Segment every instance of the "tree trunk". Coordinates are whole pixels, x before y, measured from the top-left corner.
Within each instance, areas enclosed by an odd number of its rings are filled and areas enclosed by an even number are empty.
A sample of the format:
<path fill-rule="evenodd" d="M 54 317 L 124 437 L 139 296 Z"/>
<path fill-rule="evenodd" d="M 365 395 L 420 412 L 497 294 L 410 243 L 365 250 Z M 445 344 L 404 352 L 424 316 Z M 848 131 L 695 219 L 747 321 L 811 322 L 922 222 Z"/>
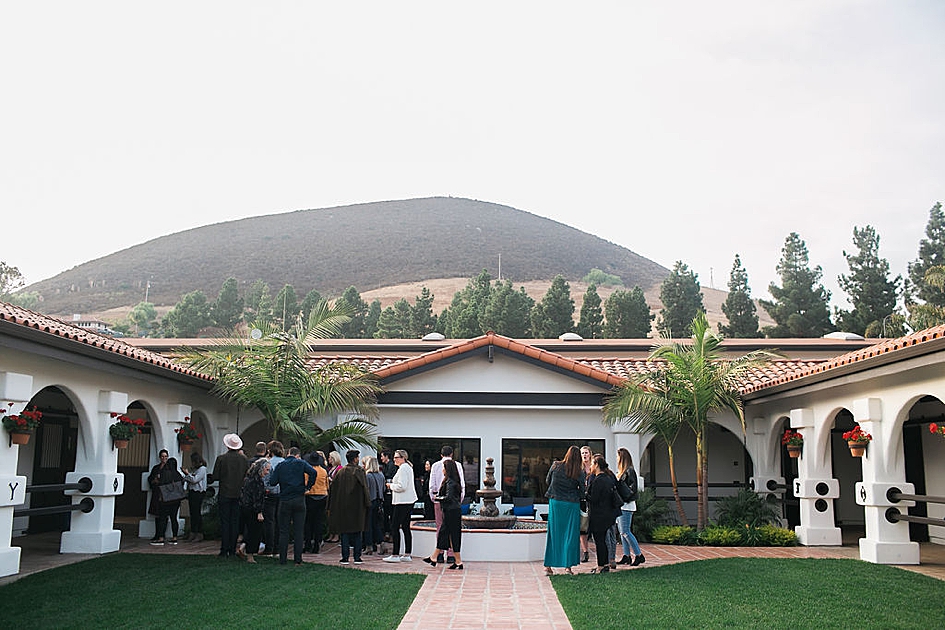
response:
<path fill-rule="evenodd" d="M 680 498 L 675 470 L 674 457 L 673 449 L 669 446 L 667 446 L 669 461 L 669 469 L 675 503 L 681 521 L 684 526 L 689 526 L 688 518 L 687 517 Z"/>
<path fill-rule="evenodd" d="M 705 510 L 704 495 L 705 489 L 704 485 L 702 460 L 703 456 L 703 443 L 704 435 L 700 432 L 696 434 L 696 472 L 697 494 L 697 529 L 700 531 L 705 528 Z"/>
<path fill-rule="evenodd" d="M 701 464 L 702 468 L 702 499 L 703 503 L 702 507 L 703 521 L 700 529 L 704 528 L 708 525 L 709 505 L 709 480 L 708 467 L 707 438 L 704 438 L 702 444 Z"/>

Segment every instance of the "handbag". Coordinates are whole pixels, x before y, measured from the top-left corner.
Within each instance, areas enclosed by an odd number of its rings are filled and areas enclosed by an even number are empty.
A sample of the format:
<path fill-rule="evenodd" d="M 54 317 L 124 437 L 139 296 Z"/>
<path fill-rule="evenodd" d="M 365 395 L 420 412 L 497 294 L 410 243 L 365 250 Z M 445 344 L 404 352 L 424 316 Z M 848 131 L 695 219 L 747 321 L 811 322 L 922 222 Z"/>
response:
<path fill-rule="evenodd" d="M 585 511 L 580 511 L 580 533 L 587 533 L 589 530 L 589 514 Z"/>
<path fill-rule="evenodd" d="M 184 489 L 182 481 L 172 481 L 172 482 L 164 484 L 158 486 L 159 501 L 167 503 L 168 502 L 178 501 L 186 498 L 187 494 Z"/>

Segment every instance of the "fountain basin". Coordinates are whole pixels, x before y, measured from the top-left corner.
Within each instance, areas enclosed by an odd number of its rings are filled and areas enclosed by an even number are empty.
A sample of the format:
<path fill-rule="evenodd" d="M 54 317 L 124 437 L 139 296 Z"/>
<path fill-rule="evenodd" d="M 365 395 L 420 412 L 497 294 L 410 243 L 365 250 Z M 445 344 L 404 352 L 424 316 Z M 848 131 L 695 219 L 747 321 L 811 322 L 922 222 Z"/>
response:
<path fill-rule="evenodd" d="M 547 527 L 545 522 L 520 519 L 509 528 L 503 529 L 490 529 L 478 528 L 475 524 L 464 519 L 461 552 L 463 561 L 531 562 L 543 560 L 544 556 Z M 430 554 L 436 546 L 436 525 L 434 521 L 416 521 L 411 526 L 414 554 L 418 556 Z"/>

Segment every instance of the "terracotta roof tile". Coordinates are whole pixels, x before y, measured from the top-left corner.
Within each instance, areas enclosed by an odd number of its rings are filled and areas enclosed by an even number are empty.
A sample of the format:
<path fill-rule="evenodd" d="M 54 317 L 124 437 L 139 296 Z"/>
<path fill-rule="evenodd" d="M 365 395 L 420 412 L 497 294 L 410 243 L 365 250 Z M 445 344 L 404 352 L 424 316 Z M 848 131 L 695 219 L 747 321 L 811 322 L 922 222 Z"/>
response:
<path fill-rule="evenodd" d="M 113 337 L 100 334 L 87 329 L 75 327 L 61 320 L 0 301 L 0 322 L 8 322 L 15 325 L 38 331 L 44 334 L 98 349 L 105 352 L 123 356 L 178 373 L 208 381 L 210 378 L 198 372 L 180 365 L 161 354 L 138 348 Z"/>

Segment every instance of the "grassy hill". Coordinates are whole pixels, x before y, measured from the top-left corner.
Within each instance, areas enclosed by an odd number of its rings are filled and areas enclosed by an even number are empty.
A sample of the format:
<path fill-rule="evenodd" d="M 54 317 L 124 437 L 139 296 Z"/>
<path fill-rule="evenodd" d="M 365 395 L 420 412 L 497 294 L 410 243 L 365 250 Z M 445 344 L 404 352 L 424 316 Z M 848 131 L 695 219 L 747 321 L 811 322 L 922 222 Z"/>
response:
<path fill-rule="evenodd" d="M 287 282 L 302 296 L 314 287 L 326 297 L 338 296 L 347 286 L 355 286 L 369 301 L 374 290 L 438 279 L 462 278 L 460 286 L 486 268 L 496 277 L 501 256 L 501 276 L 519 284 L 546 281 L 561 273 L 572 283 L 572 296 L 581 297 L 574 283 L 594 267 L 621 277 L 627 286 L 655 287 L 668 273 L 667 269 L 623 247 L 555 221 L 503 205 L 467 199 L 438 197 L 362 204 L 262 216 L 215 224 L 167 235 L 89 262 L 27 287 L 43 296 L 39 309 L 51 315 L 94 314 L 122 311 L 144 299 L 146 283 L 150 280 L 149 301 L 160 307 L 172 307 L 184 293 L 200 289 L 213 300 L 225 278 L 236 277 L 245 288 L 260 278 L 269 284 L 274 294 Z M 445 303 L 453 297 L 431 287 Z M 403 294 L 411 300 L 420 290 Z"/>

